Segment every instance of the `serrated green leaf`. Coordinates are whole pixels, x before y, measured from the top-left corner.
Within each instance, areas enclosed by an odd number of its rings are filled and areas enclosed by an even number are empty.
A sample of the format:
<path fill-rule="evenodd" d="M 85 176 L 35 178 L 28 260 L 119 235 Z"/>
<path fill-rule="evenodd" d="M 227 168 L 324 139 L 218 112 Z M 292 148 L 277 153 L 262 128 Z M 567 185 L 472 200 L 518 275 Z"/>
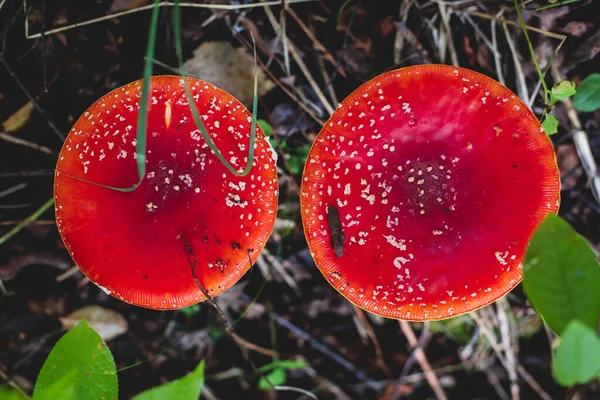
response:
<path fill-rule="evenodd" d="M 577 110 L 585 112 L 591 112 L 600 108 L 600 73 L 595 73 L 590 75 L 582 81 L 573 100 L 573 105 Z"/>
<path fill-rule="evenodd" d="M 204 369 L 205 363 L 203 359 L 198 365 L 195 370 L 184 377 L 154 388 L 145 391 L 135 396 L 132 400 L 197 400 L 200 396 L 204 380 Z"/>
<path fill-rule="evenodd" d="M 558 129 L 558 121 L 553 115 L 549 114 L 547 114 L 544 119 L 541 125 L 542 125 L 543 128 L 547 135 L 552 135 L 558 132 L 557 127 Z"/>
<path fill-rule="evenodd" d="M 550 214 L 541 224 L 535 232 L 527 250 L 523 271 L 523 287 L 528 297 L 535 308 L 542 316 L 552 329 L 561 334 L 571 320 L 577 319 L 591 328 L 595 328 L 600 314 L 600 269 L 595 253 L 585 239 L 574 231 L 568 223 L 554 214 Z"/>
<path fill-rule="evenodd" d="M 600 339 L 596 334 L 594 330 L 579 321 L 575 320 L 570 322 L 564 330 L 562 335 L 560 344 L 556 350 L 553 362 L 553 374 L 557 382 L 564 386 L 571 386 L 577 384 L 583 384 L 589 381 L 600 373 Z"/>
<path fill-rule="evenodd" d="M 285 384 L 286 380 L 286 373 L 284 369 L 280 368 L 275 368 L 270 373 L 265 376 L 266 380 L 263 378 L 259 379 L 258 386 L 260 390 L 268 391 L 272 390 L 271 385 L 275 386 L 279 386 Z M 271 384 L 270 386 L 267 380 L 268 380 Z"/>
<path fill-rule="evenodd" d="M 106 344 L 94 330 L 89 327 L 88 323 L 84 320 L 62 337 L 53 348 L 40 371 L 34 390 L 34 400 L 50 398 L 46 392 L 56 388 L 55 384 L 62 388 L 63 380 L 72 386 L 73 394 L 72 399 L 97 399 L 104 398 L 108 400 L 117 399 L 118 391 L 118 386 L 115 363 L 112 355 Z M 66 386 L 62 389 L 68 391 Z"/>
<path fill-rule="evenodd" d="M 550 95 L 551 100 L 551 104 L 555 104 L 557 101 L 561 101 L 565 99 L 574 95 L 576 92 L 575 82 L 564 80 L 557 83 L 552 87 Z"/>

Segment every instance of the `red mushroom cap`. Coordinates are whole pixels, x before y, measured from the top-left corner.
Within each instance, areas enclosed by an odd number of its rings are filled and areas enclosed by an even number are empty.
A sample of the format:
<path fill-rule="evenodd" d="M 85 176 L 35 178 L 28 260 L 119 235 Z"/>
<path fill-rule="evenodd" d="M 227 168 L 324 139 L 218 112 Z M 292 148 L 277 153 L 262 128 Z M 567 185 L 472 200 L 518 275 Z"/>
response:
<path fill-rule="evenodd" d="M 559 174 L 552 145 L 532 112 L 507 88 L 485 76 L 469 70 L 439 65 L 427 65 L 406 68 L 386 73 L 361 86 L 344 100 L 323 127 L 308 156 L 301 191 L 301 208 L 305 234 L 315 262 L 328 281 L 344 296 L 363 309 L 390 318 L 415 320 L 442 319 L 471 311 L 496 300 L 520 282 L 522 275 L 521 264 L 526 247 L 535 228 L 548 213 L 557 212 L 560 192 Z"/>
<path fill-rule="evenodd" d="M 117 187 L 130 187 L 138 181 L 136 162 L 136 132 L 142 81 L 136 81 L 112 91 L 93 104 L 75 124 L 64 143 L 56 169 L 55 186 L 55 202 L 57 226 L 67 248 L 76 263 L 88 278 L 113 296 L 132 304 L 155 309 L 174 309 L 188 306 L 205 299 L 192 277 L 190 247 L 197 261 L 196 274 L 209 295 L 216 296 L 232 286 L 245 273 L 264 247 L 274 225 L 277 203 L 277 177 L 274 152 L 257 126 L 253 167 L 247 176 L 234 176 L 217 158 L 202 137 L 194 122 L 184 90 L 183 78 L 175 76 L 157 76 L 152 78 L 147 125 L 146 175 L 138 188 L 131 192 L 123 193 L 76 179 Z M 240 173 L 246 166 L 252 116 L 240 102 L 227 93 L 201 80 L 186 78 L 199 113 L 216 146 Z"/>

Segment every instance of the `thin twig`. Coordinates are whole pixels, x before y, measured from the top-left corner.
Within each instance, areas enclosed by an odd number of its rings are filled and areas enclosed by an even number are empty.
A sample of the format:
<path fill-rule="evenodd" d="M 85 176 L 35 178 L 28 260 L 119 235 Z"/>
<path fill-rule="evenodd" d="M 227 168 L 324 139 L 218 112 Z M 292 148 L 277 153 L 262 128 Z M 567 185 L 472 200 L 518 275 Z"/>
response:
<path fill-rule="evenodd" d="M 41 107 L 36 99 L 30 93 L 23 83 L 19 79 L 15 73 L 6 61 L 2 55 L 0 55 L 0 62 L 5 68 L 18 86 L 28 99 L 33 105 L 34 107 L 43 118 L 56 135 L 61 141 L 61 142 L 65 140 L 65 136 L 52 121 L 48 117 L 45 110 Z"/>
<path fill-rule="evenodd" d="M 289 52 L 300 69 L 306 78 L 309 84 L 322 104 L 329 114 L 333 113 L 334 109 L 325 96 L 318 84 L 317 84 L 308 68 L 297 51 L 293 43 L 289 43 Z M 275 18 L 269 7 L 264 7 L 264 10 L 274 30 L 277 32 L 281 32 L 281 27 Z M 281 34 L 285 36 L 285 31 Z"/>
<path fill-rule="evenodd" d="M 399 320 L 399 324 L 404 335 L 407 339 L 409 344 L 413 350 L 416 358 L 423 371 L 428 382 L 438 400 L 447 400 L 448 398 L 439 381 L 435 373 L 433 372 L 431 367 L 422 348 L 418 346 L 418 340 L 409 322 L 404 320 Z"/>
<path fill-rule="evenodd" d="M 439 1 L 438 5 L 441 17 L 443 27 L 446 32 L 448 45 L 449 49 L 452 65 L 459 67 L 459 63 L 457 54 L 453 39 L 453 37 L 449 22 L 450 17 L 446 8 L 446 3 L 443 1 Z M 444 62 L 443 58 L 441 61 Z"/>
<path fill-rule="evenodd" d="M 118 12 L 89 20 L 46 31 L 45 34 L 47 36 L 68 30 L 127 15 L 143 11 L 150 10 L 154 7 L 153 3 L 148 5 Z M 221 4 L 213 4 L 180 2 L 178 7 L 187 8 L 198 8 L 230 11 L 242 9 L 249 9 L 258 7 L 279 5 L 281 0 L 273 0 L 260 3 L 240 4 L 235 5 Z M 30 39 L 41 37 L 41 33 L 29 34 L 29 22 L 26 14 L 25 21 L 25 38 Z M 157 7 L 174 7 L 176 2 L 168 1 L 163 1 Z M 287 0 L 288 4 L 293 4 L 317 1 L 315 0 Z"/>
<path fill-rule="evenodd" d="M 600 178 L 594 156 L 592 152 L 587 133 L 583 129 L 577 113 L 573 106 L 572 102 L 568 97 L 562 101 L 571 125 L 571 134 L 583 168 L 588 178 L 588 183 L 591 187 L 593 196 L 598 203 L 600 203 Z M 551 69 L 554 80 L 558 82 L 564 79 L 561 74 L 557 66 L 553 64 Z"/>
<path fill-rule="evenodd" d="M 223 328 L 225 332 L 237 345 L 245 360 L 251 367 L 254 373 L 259 376 L 274 390 L 277 390 L 276 386 L 265 376 L 250 358 L 247 349 L 257 350 L 258 346 L 253 344 L 249 348 L 249 342 L 238 336 L 231 326 L 224 312 L 212 298 L 199 280 L 196 273 L 197 260 L 193 248 L 182 233 L 178 235 L 185 245 L 189 263 L 194 281 L 206 300 L 220 316 Z M 268 357 L 273 357 L 273 353 L 267 351 Z M 262 350 L 260 354 L 265 354 Z"/>
<path fill-rule="evenodd" d="M 50 148 L 45 146 L 39 145 L 35 143 L 13 136 L 3 132 L 0 132 L 0 139 L 5 141 L 11 143 L 27 147 L 41 152 L 47 154 L 52 155 L 56 155 L 56 152 Z"/>
<path fill-rule="evenodd" d="M 391 377 L 390 372 L 388 367 L 383 357 L 383 353 L 378 339 L 375 333 L 364 312 L 362 309 L 353 304 L 353 307 L 355 312 L 366 332 L 373 346 L 375 352 L 376 360 L 378 367 L 383 371 L 386 376 Z"/>
<path fill-rule="evenodd" d="M 508 45 L 512 54 L 515 68 L 515 72 L 517 79 L 517 89 L 519 97 L 526 103 L 528 103 L 530 98 L 524 74 L 518 52 L 511 36 L 506 21 L 502 25 L 504 30 Z"/>
<path fill-rule="evenodd" d="M 518 382 L 517 363 L 517 357 L 515 353 L 518 351 L 518 342 L 512 343 L 512 337 L 514 336 L 511 332 L 511 325 L 507 314 L 511 312 L 510 307 L 505 297 L 496 302 L 497 315 L 500 328 L 500 334 L 502 342 L 502 345 L 507 362 L 507 370 L 510 383 L 511 393 L 512 400 L 520 400 L 520 391 Z"/>

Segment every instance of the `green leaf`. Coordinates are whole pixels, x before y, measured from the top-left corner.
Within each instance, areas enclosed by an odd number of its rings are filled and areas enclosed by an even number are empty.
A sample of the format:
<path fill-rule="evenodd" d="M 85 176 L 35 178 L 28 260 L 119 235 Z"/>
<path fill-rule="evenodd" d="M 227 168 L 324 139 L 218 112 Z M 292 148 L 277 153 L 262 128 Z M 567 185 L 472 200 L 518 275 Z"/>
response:
<path fill-rule="evenodd" d="M 205 363 L 203 359 L 198 365 L 195 370 L 184 377 L 154 388 L 145 391 L 135 396 L 132 400 L 197 400 L 200 396 L 204 380 L 204 369 Z"/>
<path fill-rule="evenodd" d="M 267 380 L 274 386 L 279 386 L 285 384 L 286 380 L 286 373 L 284 369 L 280 368 L 275 368 L 270 373 L 265 376 L 266 380 L 263 378 L 259 379 L 258 386 L 260 390 L 268 391 L 272 390 L 272 388 L 267 381 Z"/>
<path fill-rule="evenodd" d="M 291 156 L 287 159 L 291 174 L 297 174 L 301 171 L 302 165 L 302 164 L 298 157 L 294 156 Z"/>
<path fill-rule="evenodd" d="M 201 311 L 201 307 L 200 304 L 194 304 L 194 305 L 183 308 L 179 310 L 182 313 L 188 317 L 190 317 L 197 314 Z"/>
<path fill-rule="evenodd" d="M 600 312 L 600 268 L 595 253 L 585 239 L 574 231 L 567 222 L 551 213 L 541 224 L 535 232 L 527 250 L 523 271 L 523 285 L 526 293 L 535 308 L 542 316 L 552 329 L 561 334 L 570 321 L 576 319 L 593 329 L 596 327 Z"/>
<path fill-rule="evenodd" d="M 278 365 L 279 367 L 284 369 L 285 370 L 293 370 L 306 368 L 309 366 L 306 362 L 301 360 L 290 359 L 288 360 L 278 361 Z"/>
<path fill-rule="evenodd" d="M 600 108 L 600 73 L 595 73 L 590 75 L 582 81 L 576 94 L 573 100 L 573 105 L 577 110 L 585 112 L 591 112 Z"/>
<path fill-rule="evenodd" d="M 34 390 L 34 399 L 58 399 L 51 395 L 55 390 L 65 394 L 72 390 L 72 396 L 61 395 L 60 399 L 99 399 L 104 398 L 108 400 L 117 399 L 118 391 L 118 385 L 115 364 L 111 353 L 106 344 L 94 330 L 84 320 L 62 337 L 53 348 L 40 371 Z"/>
<path fill-rule="evenodd" d="M 58 399 L 63 400 L 77 400 L 78 398 L 75 394 L 75 386 L 73 380 L 76 379 L 77 370 L 72 368 L 69 372 L 57 380 L 40 394 L 38 395 L 34 395 L 34 400 L 54 400 Z"/>
<path fill-rule="evenodd" d="M 3 400 L 27 400 L 27 397 L 24 396 L 20 394 L 17 390 L 13 389 L 7 385 L 1 385 L 0 388 L 0 399 Z"/>
<path fill-rule="evenodd" d="M 600 373 L 600 338 L 596 335 L 595 331 L 579 321 L 575 320 L 569 323 L 563 332 L 560 344 L 556 350 L 553 365 L 553 374 L 558 383 L 564 386 L 571 386 L 575 384 L 583 384 L 589 381 Z"/>
<path fill-rule="evenodd" d="M 563 80 L 554 85 L 551 90 L 550 96 L 551 104 L 555 104 L 557 101 L 561 101 L 569 97 L 575 95 L 576 91 L 575 83 L 571 81 Z"/>
<path fill-rule="evenodd" d="M 258 119 L 257 122 L 260 128 L 263 132 L 266 137 L 270 137 L 272 135 L 273 131 L 272 127 L 270 126 L 268 122 L 262 119 Z"/>
<path fill-rule="evenodd" d="M 541 125 L 542 125 L 543 128 L 547 135 L 552 135 L 558 132 L 557 127 L 558 129 L 558 121 L 554 116 L 550 114 L 546 114 L 546 115 Z"/>

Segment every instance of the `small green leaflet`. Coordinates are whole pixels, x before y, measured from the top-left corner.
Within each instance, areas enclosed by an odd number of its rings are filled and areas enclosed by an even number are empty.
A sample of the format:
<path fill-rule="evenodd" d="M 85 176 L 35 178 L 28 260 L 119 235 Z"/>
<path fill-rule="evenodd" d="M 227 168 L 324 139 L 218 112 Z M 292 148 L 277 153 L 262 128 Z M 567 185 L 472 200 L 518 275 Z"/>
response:
<path fill-rule="evenodd" d="M 203 359 L 198 365 L 194 371 L 184 377 L 154 388 L 145 391 L 135 396 L 132 400 L 197 400 L 200 396 L 204 380 L 204 369 L 205 363 Z"/>
<path fill-rule="evenodd" d="M 563 332 L 560 344 L 556 350 L 553 362 L 553 374 L 558 383 L 564 386 L 571 386 L 577 384 L 584 384 L 600 374 L 600 339 L 596 334 L 594 330 L 577 320 L 573 320 L 567 326 Z"/>
<path fill-rule="evenodd" d="M 257 123 L 263 132 L 266 137 L 270 137 L 272 135 L 273 129 L 268 122 L 262 119 L 258 119 L 257 122 Z"/>
<path fill-rule="evenodd" d="M 259 389 L 266 391 L 273 390 L 269 382 L 274 386 L 280 386 L 285 384 L 286 380 L 286 371 L 282 368 L 275 368 L 263 378 L 259 379 L 258 385 Z"/>
<path fill-rule="evenodd" d="M 595 73 L 590 75 L 581 82 L 578 91 L 573 100 L 573 105 L 575 109 L 585 112 L 591 112 L 600 108 L 600 73 Z"/>
<path fill-rule="evenodd" d="M 555 84 L 552 88 L 550 94 L 551 104 L 555 104 L 557 101 L 561 101 L 565 99 L 574 95 L 576 92 L 575 82 L 564 80 Z"/>
<path fill-rule="evenodd" d="M 34 390 L 34 400 L 56 399 L 55 394 L 58 392 L 62 393 L 61 400 L 96 399 L 117 400 L 118 386 L 115 363 L 112 355 L 106 344 L 94 330 L 90 328 L 87 322 L 83 320 L 60 339 L 53 348 L 40 371 Z"/>
<path fill-rule="evenodd" d="M 548 136 L 555 134 L 558 132 L 558 121 L 554 116 L 550 114 L 546 114 L 545 118 L 544 119 L 541 124 L 545 132 Z"/>
<path fill-rule="evenodd" d="M 600 267 L 594 252 L 585 239 L 574 231 L 567 222 L 551 213 L 541 224 L 535 232 L 527 250 L 523 270 L 523 287 L 531 303 L 552 329 L 561 334 L 570 321 L 576 319 L 595 330 L 600 313 Z"/>

